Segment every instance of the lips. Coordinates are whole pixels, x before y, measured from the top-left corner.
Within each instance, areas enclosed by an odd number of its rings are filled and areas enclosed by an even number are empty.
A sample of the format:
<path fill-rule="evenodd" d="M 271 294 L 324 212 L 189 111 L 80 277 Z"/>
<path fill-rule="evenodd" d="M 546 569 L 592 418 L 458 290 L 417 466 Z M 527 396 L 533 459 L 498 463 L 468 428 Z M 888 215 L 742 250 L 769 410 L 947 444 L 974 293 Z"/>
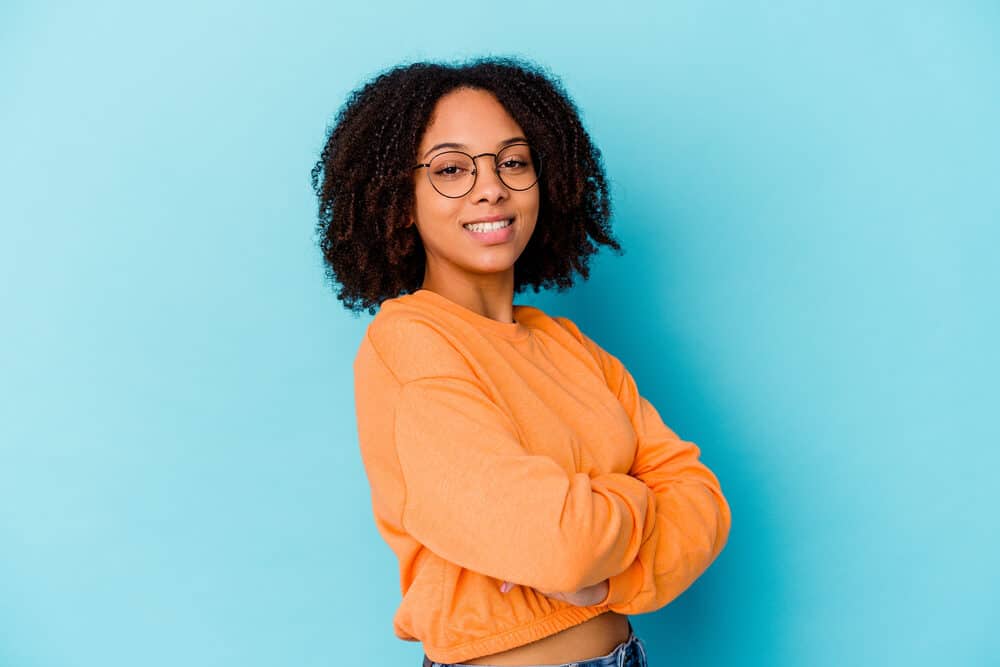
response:
<path fill-rule="evenodd" d="M 513 237 L 513 228 L 515 221 L 510 218 L 510 223 L 498 229 L 483 231 L 475 231 L 467 227 L 462 226 L 468 235 L 478 243 L 489 245 L 509 242 Z M 475 223 L 465 223 L 469 225 Z"/>
<path fill-rule="evenodd" d="M 490 224 L 498 222 L 507 222 L 508 224 L 500 228 L 501 229 L 512 226 L 514 223 L 514 217 L 508 218 L 498 218 L 495 220 L 481 221 L 471 221 L 462 224 L 463 228 L 472 231 L 470 226 L 482 224 Z"/>
<path fill-rule="evenodd" d="M 483 217 L 473 220 L 462 222 L 463 226 L 467 224 L 471 224 L 489 222 L 493 222 L 510 219 L 513 223 L 514 214 L 498 214 L 490 216 Z"/>

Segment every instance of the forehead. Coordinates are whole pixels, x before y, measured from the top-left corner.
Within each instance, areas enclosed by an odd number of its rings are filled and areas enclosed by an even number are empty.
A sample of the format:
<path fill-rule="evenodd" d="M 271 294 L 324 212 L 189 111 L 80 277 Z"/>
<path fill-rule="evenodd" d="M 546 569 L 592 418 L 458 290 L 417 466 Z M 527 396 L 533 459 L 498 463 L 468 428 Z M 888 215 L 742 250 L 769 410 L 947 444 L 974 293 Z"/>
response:
<path fill-rule="evenodd" d="M 473 149 L 489 150 L 510 137 L 523 134 L 521 128 L 492 93 L 483 90 L 462 88 L 451 92 L 443 96 L 438 100 L 421 142 L 421 150 L 425 150 L 436 143 L 447 142 L 465 145 Z"/>

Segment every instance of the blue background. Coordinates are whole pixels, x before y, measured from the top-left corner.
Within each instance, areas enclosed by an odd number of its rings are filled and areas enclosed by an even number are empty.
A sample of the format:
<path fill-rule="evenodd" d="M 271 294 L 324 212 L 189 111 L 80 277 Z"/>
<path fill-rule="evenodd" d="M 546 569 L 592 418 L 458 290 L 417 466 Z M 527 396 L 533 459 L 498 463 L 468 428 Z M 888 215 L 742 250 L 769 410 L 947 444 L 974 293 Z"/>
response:
<path fill-rule="evenodd" d="M 734 522 L 728 547 L 713 567 L 679 599 L 659 612 L 632 618 L 655 665 L 1000 665 L 998 346 L 1000 115 L 1000 6 L 994 2 L 542 3 L 248 3 L 8 2 L 0 9 L 0 295 L 0 665 L 9 667 L 356 664 L 418 665 L 422 648 L 393 638 L 390 621 L 400 598 L 395 558 L 376 534 L 355 434 L 351 363 L 369 316 L 355 318 L 334 299 L 314 243 L 315 200 L 308 181 L 328 124 L 349 91 L 381 69 L 405 60 L 513 53 L 536 59 L 561 77 L 604 155 L 615 198 L 614 228 L 628 252 L 599 256 L 591 280 L 564 294 L 523 295 L 514 300 L 574 318 L 588 334 L 625 362 L 669 426 L 699 444 L 732 503 Z"/>

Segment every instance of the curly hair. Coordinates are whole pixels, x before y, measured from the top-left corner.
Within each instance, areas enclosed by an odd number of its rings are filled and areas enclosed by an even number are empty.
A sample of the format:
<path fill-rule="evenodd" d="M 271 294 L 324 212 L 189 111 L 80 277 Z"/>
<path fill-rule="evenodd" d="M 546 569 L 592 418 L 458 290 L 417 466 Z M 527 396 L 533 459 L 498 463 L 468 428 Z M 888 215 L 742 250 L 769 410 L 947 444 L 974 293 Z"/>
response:
<path fill-rule="evenodd" d="M 417 228 L 409 223 L 415 203 L 412 172 L 419 145 L 439 98 L 456 89 L 469 88 L 491 92 L 521 128 L 541 159 L 539 214 L 532 237 L 514 265 L 515 294 L 530 286 L 536 291 L 554 286 L 561 292 L 573 285 L 573 270 L 588 280 L 590 258 L 603 244 L 623 253 L 610 228 L 611 202 L 601 156 L 583 126 L 576 107 L 556 78 L 535 64 L 516 57 L 483 57 L 456 64 L 422 62 L 400 65 L 382 72 L 350 94 L 328 130 L 321 155 L 311 172 L 311 183 L 319 202 L 317 235 L 328 279 L 341 284 L 336 296 L 352 311 L 374 313 L 383 300 L 418 290 L 424 277 L 426 257 Z"/>

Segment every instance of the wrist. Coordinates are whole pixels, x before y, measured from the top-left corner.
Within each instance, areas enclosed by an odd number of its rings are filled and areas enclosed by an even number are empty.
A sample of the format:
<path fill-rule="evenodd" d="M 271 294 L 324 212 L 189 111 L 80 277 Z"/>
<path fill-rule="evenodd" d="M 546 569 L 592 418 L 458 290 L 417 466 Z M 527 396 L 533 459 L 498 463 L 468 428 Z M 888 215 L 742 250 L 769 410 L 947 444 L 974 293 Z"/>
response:
<path fill-rule="evenodd" d="M 594 586 L 593 599 L 592 606 L 600 605 L 603 601 L 607 599 L 610 587 L 609 579 L 605 579 Z"/>

